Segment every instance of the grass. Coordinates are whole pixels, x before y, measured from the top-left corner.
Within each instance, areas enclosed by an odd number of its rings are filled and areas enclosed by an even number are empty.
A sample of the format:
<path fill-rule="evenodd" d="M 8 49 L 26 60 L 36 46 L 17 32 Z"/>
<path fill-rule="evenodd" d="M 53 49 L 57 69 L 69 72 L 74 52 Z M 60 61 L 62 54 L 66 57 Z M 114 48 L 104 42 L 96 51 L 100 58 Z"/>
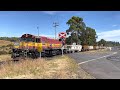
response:
<path fill-rule="evenodd" d="M 71 59 L 67 56 L 63 55 L 65 56 L 57 56 L 48 60 L 49 59 L 39 59 L 35 60 L 29 59 L 30 60 L 25 60 L 15 63 L 11 63 L 3 65 L 0 66 L 0 79 L 80 79 L 78 78 L 85 79 L 90 79 L 94 77 L 91 76 L 82 69 L 83 68 L 78 67 L 77 63 L 72 59 Z M 0 56 L 2 58 L 10 59 L 9 54 L 8 56 L 4 57 L 6 56 Z"/>
<path fill-rule="evenodd" d="M 12 54 L 8 54 L 4 55 L 0 55 L 0 61 L 12 60 L 11 55 Z"/>
<path fill-rule="evenodd" d="M 73 61 L 69 59 L 70 58 L 66 56 L 60 57 L 62 56 L 57 56 L 59 57 L 55 57 L 51 60 L 40 59 L 34 60 L 30 59 L 32 60 L 27 60 L 16 63 L 11 63 L 3 65 L 0 66 L 0 78 L 9 79 L 15 78 L 20 79 L 71 79 L 76 78 L 78 77 L 77 72 L 77 68 L 78 68 L 76 63 Z"/>
<path fill-rule="evenodd" d="M 0 47 L 3 46 L 5 46 L 11 44 L 11 42 L 9 41 L 4 40 L 0 40 Z"/>
<path fill-rule="evenodd" d="M 11 53 L 11 48 L 13 44 L 12 42 L 4 40 L 0 40 L 0 55 L 8 54 Z"/>

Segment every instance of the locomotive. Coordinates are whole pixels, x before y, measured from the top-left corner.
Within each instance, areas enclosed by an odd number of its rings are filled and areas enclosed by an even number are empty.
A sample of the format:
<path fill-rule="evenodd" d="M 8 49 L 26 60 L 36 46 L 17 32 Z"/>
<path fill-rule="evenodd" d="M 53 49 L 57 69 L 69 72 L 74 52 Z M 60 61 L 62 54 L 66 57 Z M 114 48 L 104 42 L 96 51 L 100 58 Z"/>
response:
<path fill-rule="evenodd" d="M 21 57 L 26 57 L 37 58 L 41 56 L 39 55 L 43 56 L 47 56 L 58 55 L 62 53 L 61 49 L 64 43 L 59 39 L 54 39 L 42 36 L 35 36 L 31 34 L 23 34 L 20 38 L 19 42 L 15 42 L 14 45 L 13 49 L 12 50 L 12 56 L 11 56 L 12 58 Z M 65 53 L 65 50 L 64 51 Z"/>

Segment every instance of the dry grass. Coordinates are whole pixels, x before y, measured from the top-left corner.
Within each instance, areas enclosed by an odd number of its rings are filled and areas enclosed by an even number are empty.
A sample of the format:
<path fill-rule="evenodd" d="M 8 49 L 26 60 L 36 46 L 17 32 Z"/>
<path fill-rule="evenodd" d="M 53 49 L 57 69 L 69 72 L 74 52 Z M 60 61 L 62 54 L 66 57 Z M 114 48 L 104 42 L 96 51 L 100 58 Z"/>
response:
<path fill-rule="evenodd" d="M 92 79 L 94 78 L 86 72 L 80 67 L 78 67 L 78 66 L 73 59 L 71 59 L 67 56 L 58 56 L 53 58 L 52 58 L 48 60 L 49 59 L 39 59 L 35 60 L 29 59 L 30 60 L 25 60 L 15 63 L 11 63 L 3 65 L 0 66 L 0 78 L 3 79 L 80 79 L 78 78 L 85 79 L 89 79 L 93 78 Z M 6 59 L 11 60 L 10 55 L 2 55 L 1 57 L 0 55 L 0 59 Z"/>
<path fill-rule="evenodd" d="M 0 40 L 0 46 L 5 46 L 11 44 L 11 42 L 9 41 L 4 40 Z"/>
<path fill-rule="evenodd" d="M 8 41 L 4 40 L 0 40 L 0 55 L 9 54 L 11 51 L 11 47 L 13 44 L 13 42 Z"/>
<path fill-rule="evenodd" d="M 0 61 L 12 60 L 10 59 L 12 59 L 10 54 L 5 54 L 7 55 L 0 55 Z"/>
<path fill-rule="evenodd" d="M 75 62 L 70 60 L 67 56 L 62 56 L 64 57 L 58 56 L 60 57 L 55 57 L 51 60 L 40 59 L 34 60 L 27 60 L 16 63 L 11 63 L 3 65 L 0 66 L 0 76 L 1 80 L 3 78 L 9 79 L 7 78 L 12 79 L 12 78 L 17 79 L 15 78 L 19 79 L 37 79 L 35 78 L 40 79 L 64 79 L 77 78 L 78 76 L 77 72 L 77 68 L 78 68 L 76 63 Z"/>

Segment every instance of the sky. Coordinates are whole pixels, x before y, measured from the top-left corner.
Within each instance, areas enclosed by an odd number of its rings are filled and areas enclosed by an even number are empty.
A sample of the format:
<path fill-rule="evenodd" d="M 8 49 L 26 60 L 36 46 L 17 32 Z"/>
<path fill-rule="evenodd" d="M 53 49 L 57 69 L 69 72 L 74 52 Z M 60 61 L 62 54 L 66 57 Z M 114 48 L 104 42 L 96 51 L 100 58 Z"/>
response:
<path fill-rule="evenodd" d="M 0 37 L 4 36 L 9 37 L 19 37 L 23 35 L 21 34 L 30 33 L 28 34 L 38 35 L 38 31 L 37 27 L 39 27 L 39 35 L 44 36 L 51 37 L 55 37 L 55 28 L 53 24 L 53 22 L 56 22 L 60 25 L 56 27 L 57 37 L 59 32 L 64 32 L 70 27 L 65 23 L 73 16 L 77 16 L 83 18 L 84 23 L 85 21 L 86 26 L 93 28 L 96 30 L 98 37 L 97 41 L 101 40 L 99 39 L 104 39 L 108 41 L 116 41 L 120 42 L 120 11 L 0 11 Z"/>

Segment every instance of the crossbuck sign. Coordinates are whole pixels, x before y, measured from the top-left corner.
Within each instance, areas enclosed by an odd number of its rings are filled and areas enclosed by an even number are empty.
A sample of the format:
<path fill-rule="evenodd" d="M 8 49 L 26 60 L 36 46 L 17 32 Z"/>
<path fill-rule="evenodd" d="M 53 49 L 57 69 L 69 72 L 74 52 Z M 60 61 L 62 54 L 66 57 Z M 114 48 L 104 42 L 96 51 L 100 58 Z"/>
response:
<path fill-rule="evenodd" d="M 65 32 L 61 32 L 58 34 L 59 38 L 66 38 L 67 34 Z"/>

